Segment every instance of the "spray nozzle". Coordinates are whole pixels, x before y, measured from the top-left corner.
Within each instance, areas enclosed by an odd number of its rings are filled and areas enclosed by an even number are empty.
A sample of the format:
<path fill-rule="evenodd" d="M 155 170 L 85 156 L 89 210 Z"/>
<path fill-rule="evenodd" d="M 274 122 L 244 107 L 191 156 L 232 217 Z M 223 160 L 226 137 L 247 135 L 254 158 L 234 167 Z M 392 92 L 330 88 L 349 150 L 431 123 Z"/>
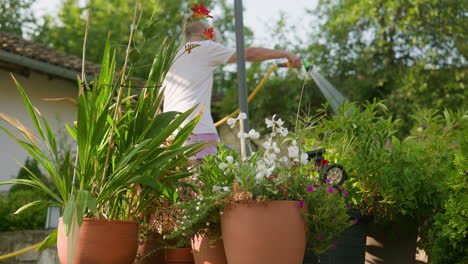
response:
<path fill-rule="evenodd" d="M 279 63 L 277 64 L 279 68 L 280 67 L 291 67 L 292 65 L 292 63 L 288 61 L 284 63 Z"/>
<path fill-rule="evenodd" d="M 307 61 L 303 59 L 302 58 L 302 63 L 304 67 L 306 70 L 307 71 L 311 70 L 313 67 L 313 65 Z"/>

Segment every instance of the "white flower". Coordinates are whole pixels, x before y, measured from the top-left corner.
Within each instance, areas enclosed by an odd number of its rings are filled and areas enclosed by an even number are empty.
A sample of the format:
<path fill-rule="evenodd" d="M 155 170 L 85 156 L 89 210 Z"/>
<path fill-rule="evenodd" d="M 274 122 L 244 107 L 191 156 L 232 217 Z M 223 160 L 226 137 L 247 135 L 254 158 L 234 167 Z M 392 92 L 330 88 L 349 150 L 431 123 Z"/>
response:
<path fill-rule="evenodd" d="M 221 162 L 219 165 L 219 168 L 223 170 L 227 168 L 229 164 Z"/>
<path fill-rule="evenodd" d="M 280 127 L 278 130 L 279 133 L 284 137 L 288 135 L 288 129 L 283 127 Z"/>
<path fill-rule="evenodd" d="M 293 146 L 289 146 L 288 149 L 288 156 L 291 158 L 295 158 L 299 156 L 299 147 L 298 147 L 294 145 Z"/>
<path fill-rule="evenodd" d="M 275 153 L 279 153 L 280 151 L 280 149 L 278 147 L 276 142 L 273 142 L 272 147 L 272 148 Z"/>
<path fill-rule="evenodd" d="M 233 157 L 231 156 L 227 156 L 226 159 L 229 165 L 230 163 L 230 165 L 233 164 Z"/>
<path fill-rule="evenodd" d="M 280 118 L 276 121 L 274 122 L 280 127 L 282 127 L 283 123 L 284 125 L 284 120 L 283 122 L 281 118 Z"/>
<path fill-rule="evenodd" d="M 215 192 L 220 192 L 222 189 L 222 187 L 218 186 L 213 186 L 212 191 Z"/>
<path fill-rule="evenodd" d="M 178 230 L 177 226 L 176 228 L 175 226 L 174 231 L 177 232 Z"/>
<path fill-rule="evenodd" d="M 206 222 L 206 226 L 210 226 L 210 223 L 208 222 Z"/>
<path fill-rule="evenodd" d="M 238 119 L 241 120 L 247 119 L 247 117 L 246 113 L 243 112 L 239 114 Z"/>
<path fill-rule="evenodd" d="M 271 120 L 266 118 L 265 119 L 265 123 L 267 126 L 267 128 L 274 127 L 275 123 L 275 120 L 274 119 L 276 115 L 273 115 L 273 116 Z"/>
<path fill-rule="evenodd" d="M 228 187 L 222 187 L 223 191 L 227 191 L 225 192 L 230 191 L 230 188 Z"/>
<path fill-rule="evenodd" d="M 235 124 L 236 126 L 237 119 L 232 118 L 228 118 L 227 123 L 230 127 L 230 128 L 234 128 Z"/>
<path fill-rule="evenodd" d="M 271 154 L 267 154 L 267 158 L 270 164 L 274 163 L 275 160 L 276 162 L 277 157 L 275 153 L 269 153 Z"/>
<path fill-rule="evenodd" d="M 184 230 L 185 230 L 185 227 L 183 225 L 181 229 Z"/>
<path fill-rule="evenodd" d="M 300 162 L 304 165 L 306 165 L 308 161 L 308 157 L 307 153 L 302 153 L 300 157 Z"/>
<path fill-rule="evenodd" d="M 195 209 L 198 211 L 199 209 L 198 205 Z"/>
<path fill-rule="evenodd" d="M 248 138 L 249 136 L 249 134 L 243 132 L 239 132 L 237 136 L 237 137 L 241 139 L 244 138 Z"/>
<path fill-rule="evenodd" d="M 267 151 L 271 148 L 272 144 L 273 143 L 269 140 L 270 141 L 266 141 L 262 143 L 262 145 Z"/>
<path fill-rule="evenodd" d="M 248 134 L 248 136 L 252 139 L 257 139 L 261 136 L 260 135 L 258 132 L 253 129 L 251 129 Z"/>
<path fill-rule="evenodd" d="M 284 163 L 288 163 L 289 160 L 287 156 L 282 156 L 279 160 L 279 161 Z"/>

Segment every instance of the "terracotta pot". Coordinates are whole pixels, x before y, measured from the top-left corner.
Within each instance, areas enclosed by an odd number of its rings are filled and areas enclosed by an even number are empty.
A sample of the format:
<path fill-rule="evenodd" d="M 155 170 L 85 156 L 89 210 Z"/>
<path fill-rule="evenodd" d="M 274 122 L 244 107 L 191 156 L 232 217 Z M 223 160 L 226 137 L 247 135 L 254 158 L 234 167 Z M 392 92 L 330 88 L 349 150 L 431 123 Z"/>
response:
<path fill-rule="evenodd" d="M 299 264 L 303 261 L 306 244 L 306 226 L 298 201 L 269 201 L 264 203 L 232 204 L 226 207 L 221 220 L 223 240 L 227 259 L 229 264 Z"/>
<path fill-rule="evenodd" d="M 101 220 L 85 218 L 82 224 L 78 238 L 77 245 L 75 251 L 74 264 L 130 264 L 134 261 L 137 251 L 138 222 L 134 221 L 108 220 L 103 219 Z M 66 264 L 67 259 L 67 240 L 64 231 L 62 217 L 59 221 L 57 243 L 58 254 L 61 264 Z"/>
<path fill-rule="evenodd" d="M 165 260 L 164 245 L 162 235 L 157 233 L 153 233 L 146 237 L 142 243 L 138 245 L 138 251 L 137 256 L 135 259 L 134 264 L 166 264 Z"/>
<path fill-rule="evenodd" d="M 192 256 L 191 248 L 172 248 L 170 249 L 166 249 L 165 252 L 165 259 L 167 264 L 194 264 L 193 254 Z"/>
<path fill-rule="evenodd" d="M 391 264 L 395 263 L 402 264 L 414 264 L 416 257 L 417 225 L 410 221 L 403 222 L 397 222 L 384 225 L 374 223 L 370 223 L 366 243 L 366 256 L 365 254 L 366 264 L 376 264 L 374 263 L 382 264 L 386 263 Z"/>
<path fill-rule="evenodd" d="M 211 239 L 205 236 L 197 235 L 192 240 L 193 257 L 196 264 L 227 264 L 226 256 L 225 254 L 223 240 L 218 238 L 213 244 Z"/>

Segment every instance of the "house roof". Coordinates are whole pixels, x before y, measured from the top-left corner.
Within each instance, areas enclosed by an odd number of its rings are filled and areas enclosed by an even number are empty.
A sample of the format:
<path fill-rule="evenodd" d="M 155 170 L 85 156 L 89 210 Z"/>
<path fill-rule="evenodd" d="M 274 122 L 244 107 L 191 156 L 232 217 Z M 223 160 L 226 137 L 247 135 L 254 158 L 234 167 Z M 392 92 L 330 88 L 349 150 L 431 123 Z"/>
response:
<path fill-rule="evenodd" d="M 13 34 L 4 32 L 0 32 L 0 61 L 5 61 L 31 68 L 38 71 L 62 77 L 69 79 L 76 80 L 76 76 L 80 74 L 82 61 L 79 57 L 67 54 L 63 52 L 55 50 L 44 45 L 36 43 L 32 41 L 26 40 L 20 36 Z M 87 75 L 96 75 L 99 71 L 100 65 L 94 63 L 86 62 L 85 69 Z"/>

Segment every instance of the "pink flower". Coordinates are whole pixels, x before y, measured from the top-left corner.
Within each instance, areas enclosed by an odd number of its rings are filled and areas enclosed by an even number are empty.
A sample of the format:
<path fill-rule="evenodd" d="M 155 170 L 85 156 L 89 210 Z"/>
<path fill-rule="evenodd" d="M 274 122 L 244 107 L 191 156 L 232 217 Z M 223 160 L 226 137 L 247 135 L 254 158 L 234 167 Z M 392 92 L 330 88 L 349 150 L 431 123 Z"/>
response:
<path fill-rule="evenodd" d="M 328 190 L 329 193 L 333 193 L 335 189 L 333 187 L 329 187 Z"/>
<path fill-rule="evenodd" d="M 143 218 L 144 216 L 144 214 L 142 213 L 140 213 L 136 216 L 139 218 Z"/>
<path fill-rule="evenodd" d="M 352 220 L 356 223 L 358 223 L 359 220 L 356 218 L 355 218 Z"/>
<path fill-rule="evenodd" d="M 342 193 L 344 197 L 345 196 L 348 195 L 348 191 L 344 190 L 343 191 Z"/>
<path fill-rule="evenodd" d="M 313 190 L 313 186 L 310 186 L 310 184 L 307 188 L 307 192 L 312 192 Z"/>
<path fill-rule="evenodd" d="M 299 208 L 303 208 L 305 203 L 304 201 L 299 201 Z"/>
<path fill-rule="evenodd" d="M 353 206 L 350 204 L 345 205 L 348 207 L 346 208 L 351 208 Z"/>
<path fill-rule="evenodd" d="M 330 183 L 332 181 L 330 179 L 326 179 L 326 183 Z"/>

